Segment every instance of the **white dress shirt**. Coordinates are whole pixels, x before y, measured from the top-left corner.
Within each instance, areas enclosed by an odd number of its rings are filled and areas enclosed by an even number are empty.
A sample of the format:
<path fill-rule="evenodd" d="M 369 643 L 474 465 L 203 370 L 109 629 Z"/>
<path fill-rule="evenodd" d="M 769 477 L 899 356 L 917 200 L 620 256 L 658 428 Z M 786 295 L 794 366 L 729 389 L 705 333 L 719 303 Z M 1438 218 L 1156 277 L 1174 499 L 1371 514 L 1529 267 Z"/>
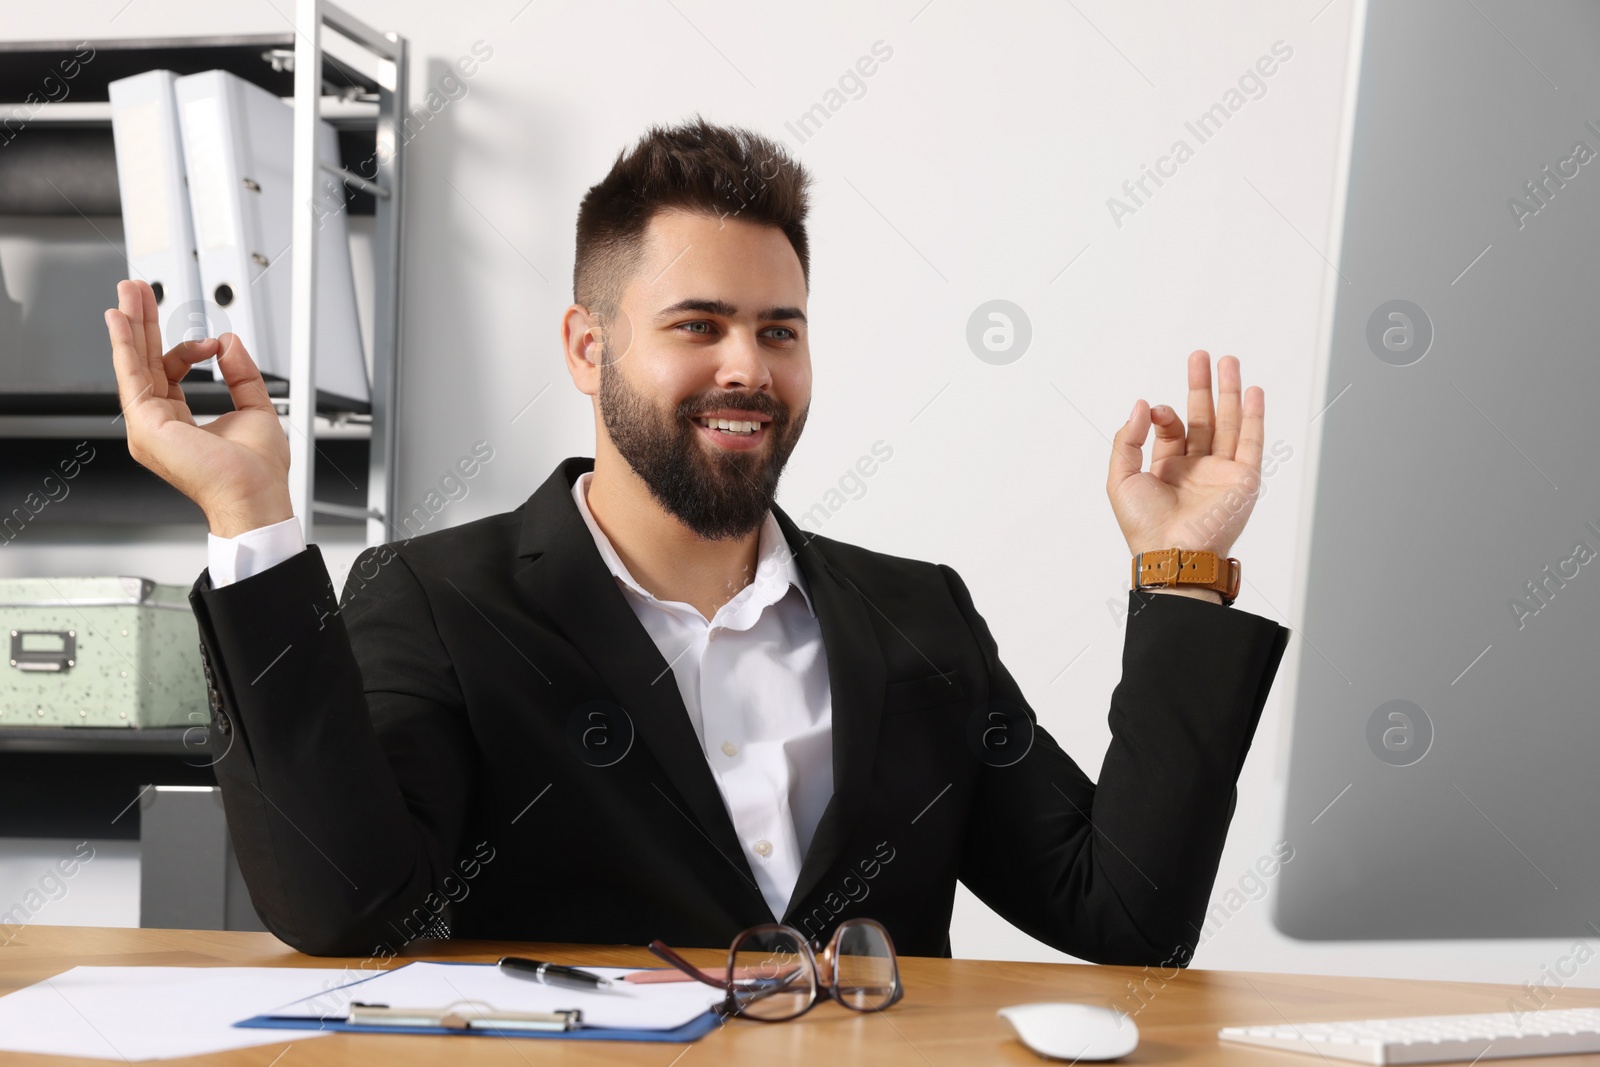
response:
<path fill-rule="evenodd" d="M 754 579 L 717 610 L 709 621 L 689 603 L 659 600 L 633 579 L 591 513 L 585 500 L 592 472 L 585 472 L 573 485 L 573 498 L 601 556 L 635 614 L 667 662 L 760 891 L 776 919 L 781 919 L 796 885 L 802 861 L 833 790 L 831 697 L 825 648 L 806 584 L 774 516 L 769 512 L 758 539 L 758 562 Z M 230 538 L 208 535 L 209 568 L 214 588 L 247 578 L 301 551 L 305 546 L 298 521 L 292 518 Z"/>
<path fill-rule="evenodd" d="M 585 472 L 574 482 L 573 496 L 602 557 L 640 621 L 671 668 L 681 696 L 758 885 L 775 918 L 781 920 L 798 879 L 801 862 L 833 791 L 830 687 L 824 645 L 805 582 L 777 522 L 769 511 L 759 536 L 755 578 L 716 611 L 709 621 L 689 603 L 658 600 L 633 579 L 589 511 L 585 496 L 593 472 Z"/>

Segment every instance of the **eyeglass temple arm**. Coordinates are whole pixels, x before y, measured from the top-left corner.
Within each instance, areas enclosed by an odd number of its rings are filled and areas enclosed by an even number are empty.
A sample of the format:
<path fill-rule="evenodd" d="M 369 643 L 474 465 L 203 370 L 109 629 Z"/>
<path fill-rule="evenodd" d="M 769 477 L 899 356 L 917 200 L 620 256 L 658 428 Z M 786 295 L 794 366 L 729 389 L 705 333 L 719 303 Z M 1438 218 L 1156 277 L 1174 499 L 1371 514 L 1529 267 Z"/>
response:
<path fill-rule="evenodd" d="M 709 978 L 698 968 L 658 939 L 651 942 L 648 946 L 649 951 L 699 982 L 723 990 L 727 989 L 726 981 Z"/>

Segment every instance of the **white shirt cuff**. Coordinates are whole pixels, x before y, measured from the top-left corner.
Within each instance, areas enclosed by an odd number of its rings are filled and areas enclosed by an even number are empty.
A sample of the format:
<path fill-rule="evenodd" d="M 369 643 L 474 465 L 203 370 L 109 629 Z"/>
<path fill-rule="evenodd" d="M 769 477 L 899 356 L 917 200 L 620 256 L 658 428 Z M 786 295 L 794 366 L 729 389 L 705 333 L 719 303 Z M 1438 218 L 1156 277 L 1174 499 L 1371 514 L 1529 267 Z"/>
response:
<path fill-rule="evenodd" d="M 292 518 L 250 530 L 231 538 L 221 537 L 208 533 L 208 566 L 212 588 L 220 588 L 256 575 L 305 550 L 303 532 L 297 518 Z"/>

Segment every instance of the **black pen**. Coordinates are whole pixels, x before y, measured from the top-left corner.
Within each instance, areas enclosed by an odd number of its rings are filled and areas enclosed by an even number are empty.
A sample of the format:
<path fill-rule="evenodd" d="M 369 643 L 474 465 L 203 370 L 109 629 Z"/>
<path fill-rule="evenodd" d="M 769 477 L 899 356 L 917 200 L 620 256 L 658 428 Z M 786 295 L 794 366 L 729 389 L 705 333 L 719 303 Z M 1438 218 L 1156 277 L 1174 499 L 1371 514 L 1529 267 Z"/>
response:
<path fill-rule="evenodd" d="M 498 965 L 504 973 L 549 985 L 583 989 L 609 989 L 612 984 L 609 979 L 593 973 L 572 967 L 520 957 L 508 956 L 500 958 Z"/>

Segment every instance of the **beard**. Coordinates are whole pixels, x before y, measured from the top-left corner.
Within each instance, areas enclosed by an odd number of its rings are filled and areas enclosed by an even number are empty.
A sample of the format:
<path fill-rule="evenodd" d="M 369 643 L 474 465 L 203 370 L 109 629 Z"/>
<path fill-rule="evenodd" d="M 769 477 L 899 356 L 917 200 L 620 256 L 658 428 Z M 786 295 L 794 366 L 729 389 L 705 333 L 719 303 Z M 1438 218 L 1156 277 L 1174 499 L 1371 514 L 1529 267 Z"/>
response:
<path fill-rule="evenodd" d="M 706 392 L 689 397 L 670 410 L 663 410 L 645 395 L 631 388 L 612 361 L 601 365 L 600 405 L 603 422 L 614 446 L 647 487 L 656 502 L 704 540 L 738 539 L 761 527 L 772 506 L 781 474 L 805 424 L 808 407 L 791 420 L 789 409 L 768 394 L 736 390 Z M 771 419 L 762 432 L 771 438 L 758 449 L 738 452 L 719 449 L 711 456 L 698 439 L 701 432 L 693 418 L 700 413 L 726 408 L 759 413 Z"/>

